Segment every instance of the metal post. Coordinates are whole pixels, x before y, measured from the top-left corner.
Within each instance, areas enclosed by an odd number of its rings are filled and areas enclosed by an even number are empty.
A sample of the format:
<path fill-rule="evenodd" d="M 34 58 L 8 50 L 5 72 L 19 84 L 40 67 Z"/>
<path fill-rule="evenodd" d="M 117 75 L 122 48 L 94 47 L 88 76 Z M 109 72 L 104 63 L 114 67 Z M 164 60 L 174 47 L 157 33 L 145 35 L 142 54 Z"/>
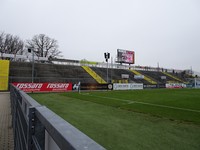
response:
<path fill-rule="evenodd" d="M 107 64 L 107 84 L 108 82 L 108 60 L 110 57 L 110 53 L 106 52 L 108 53 L 104 53 L 104 56 L 106 60 Z"/>
<path fill-rule="evenodd" d="M 29 118 L 28 123 L 28 130 L 27 145 L 27 149 L 32 149 L 33 147 L 32 135 L 34 135 L 34 128 L 35 128 L 34 124 L 35 118 L 34 119 L 35 115 L 35 108 L 34 107 L 30 107 L 29 109 L 29 113 L 28 118 Z"/>
<path fill-rule="evenodd" d="M 31 52 L 32 50 L 32 83 L 34 83 L 34 53 L 32 48 Z"/>
<path fill-rule="evenodd" d="M 108 60 L 107 62 L 107 84 L 108 82 Z"/>
<path fill-rule="evenodd" d="M 113 57 L 111 57 L 111 65 L 110 76 L 110 80 L 112 84 L 112 75 L 113 63 Z"/>

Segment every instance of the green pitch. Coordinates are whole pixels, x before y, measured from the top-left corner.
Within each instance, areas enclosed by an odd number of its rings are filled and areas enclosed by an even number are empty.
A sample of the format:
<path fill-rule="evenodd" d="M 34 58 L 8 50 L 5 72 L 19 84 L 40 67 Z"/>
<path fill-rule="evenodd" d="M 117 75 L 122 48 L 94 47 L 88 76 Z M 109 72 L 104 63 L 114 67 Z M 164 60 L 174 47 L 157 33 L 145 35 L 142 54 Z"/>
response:
<path fill-rule="evenodd" d="M 35 94 L 29 94 L 35 99 L 43 105 L 45 105 L 53 111 L 78 128 L 107 149 L 117 150 L 150 149 L 167 149 L 196 150 L 200 149 L 200 89 L 160 89 L 156 90 L 146 90 L 124 91 L 85 92 L 77 93 L 57 93 Z"/>

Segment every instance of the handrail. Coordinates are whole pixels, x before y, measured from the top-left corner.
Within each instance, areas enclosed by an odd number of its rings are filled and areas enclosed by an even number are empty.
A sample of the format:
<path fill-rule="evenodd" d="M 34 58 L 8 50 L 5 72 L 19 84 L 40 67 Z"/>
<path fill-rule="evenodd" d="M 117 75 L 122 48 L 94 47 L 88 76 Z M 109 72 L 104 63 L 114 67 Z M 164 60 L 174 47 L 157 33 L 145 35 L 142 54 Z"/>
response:
<path fill-rule="evenodd" d="M 104 148 L 99 145 L 91 139 L 76 128 L 61 118 L 44 106 L 42 107 L 36 107 L 36 111 L 35 114 L 44 126 L 45 128 L 55 141 L 61 149 L 65 150 L 65 149 L 84 150 L 103 150 Z"/>
<path fill-rule="evenodd" d="M 68 150 L 106 150 L 104 148 L 93 140 L 66 121 L 50 110 L 44 106 L 41 105 L 28 95 L 24 92 L 20 90 L 12 85 L 10 85 L 12 116 L 12 122 L 14 133 L 14 150 L 29 150 L 33 149 L 40 150 L 44 150 L 49 149 L 47 150 L 55 149 Z M 46 140 L 50 138 L 54 140 L 52 141 Z"/>

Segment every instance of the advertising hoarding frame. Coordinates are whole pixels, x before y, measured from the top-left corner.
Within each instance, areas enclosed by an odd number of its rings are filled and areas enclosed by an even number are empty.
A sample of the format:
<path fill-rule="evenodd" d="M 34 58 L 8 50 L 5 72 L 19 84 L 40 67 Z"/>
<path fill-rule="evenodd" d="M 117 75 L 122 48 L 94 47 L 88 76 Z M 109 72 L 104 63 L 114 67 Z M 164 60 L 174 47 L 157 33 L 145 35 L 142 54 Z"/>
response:
<path fill-rule="evenodd" d="M 113 86 L 113 90 L 142 90 L 143 88 L 143 83 L 114 83 Z"/>
<path fill-rule="evenodd" d="M 144 84 L 144 89 L 151 89 L 162 88 L 166 88 L 166 84 Z"/>
<path fill-rule="evenodd" d="M 113 90 L 113 84 L 109 83 L 110 84 L 103 84 L 89 83 L 81 83 L 80 86 L 80 90 L 90 90 L 88 91 L 93 90 Z M 78 90 L 75 85 L 77 84 L 73 84 L 73 90 L 77 91 Z"/>
<path fill-rule="evenodd" d="M 43 83 L 36 83 L 20 82 L 16 82 L 12 83 L 12 84 L 21 90 L 25 92 L 63 92 L 72 91 L 72 83 L 47 83 L 49 82 Z"/>

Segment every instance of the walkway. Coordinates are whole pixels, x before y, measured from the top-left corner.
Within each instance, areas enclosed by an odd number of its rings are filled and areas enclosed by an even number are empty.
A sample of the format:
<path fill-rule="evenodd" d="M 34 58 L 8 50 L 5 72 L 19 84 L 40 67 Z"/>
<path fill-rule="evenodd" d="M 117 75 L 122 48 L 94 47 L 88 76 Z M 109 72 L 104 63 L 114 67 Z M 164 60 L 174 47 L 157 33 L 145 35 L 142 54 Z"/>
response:
<path fill-rule="evenodd" d="M 11 124 L 11 120 L 12 118 L 11 114 L 10 99 L 10 93 L 8 92 L 0 92 L 0 150 L 13 150 L 13 144 L 14 146 L 13 137 L 13 132 Z"/>

